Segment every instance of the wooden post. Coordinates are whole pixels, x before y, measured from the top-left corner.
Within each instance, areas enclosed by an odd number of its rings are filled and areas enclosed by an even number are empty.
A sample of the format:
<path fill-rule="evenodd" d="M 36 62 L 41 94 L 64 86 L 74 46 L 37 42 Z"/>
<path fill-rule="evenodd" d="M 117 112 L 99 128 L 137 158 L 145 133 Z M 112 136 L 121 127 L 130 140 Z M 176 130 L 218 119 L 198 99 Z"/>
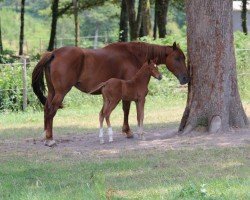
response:
<path fill-rule="evenodd" d="M 27 107 L 27 77 L 26 62 L 26 58 L 24 57 L 22 57 L 22 64 L 23 62 L 22 69 L 22 74 L 23 90 L 23 111 L 25 111 Z"/>
<path fill-rule="evenodd" d="M 94 49 L 97 49 L 98 47 L 98 30 L 99 32 L 98 28 L 99 30 L 98 24 L 96 27 L 94 39 L 94 46 L 93 44 Z"/>

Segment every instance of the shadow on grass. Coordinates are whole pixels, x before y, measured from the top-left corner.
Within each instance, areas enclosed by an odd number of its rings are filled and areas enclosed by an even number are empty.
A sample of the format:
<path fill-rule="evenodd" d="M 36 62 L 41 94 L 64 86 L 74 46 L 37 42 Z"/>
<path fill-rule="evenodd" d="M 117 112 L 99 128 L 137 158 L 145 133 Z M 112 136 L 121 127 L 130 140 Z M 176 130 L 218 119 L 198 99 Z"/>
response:
<path fill-rule="evenodd" d="M 35 138 L 43 138 L 44 136 L 44 131 L 42 127 L 34 126 L 26 126 L 28 127 L 22 126 L 24 127 L 14 128 L 9 128 L 1 129 L 0 138 L 1 139 L 20 139 L 32 137 Z M 72 125 L 66 126 L 63 125 L 59 126 L 55 126 L 53 130 L 54 130 L 54 136 L 55 138 L 68 135 L 73 136 L 95 133 L 97 134 L 99 131 L 98 125 L 96 128 L 87 128 L 83 126 L 77 125 Z M 176 122 L 158 123 L 144 124 L 144 128 L 145 132 L 151 132 L 158 131 L 162 129 L 177 129 L 179 122 L 175 121 Z M 115 133 L 120 133 L 122 132 L 122 126 L 114 126 L 112 127 Z M 132 132 L 137 132 L 137 127 L 135 124 L 131 124 L 131 128 Z M 104 128 L 107 129 L 106 125 Z"/>

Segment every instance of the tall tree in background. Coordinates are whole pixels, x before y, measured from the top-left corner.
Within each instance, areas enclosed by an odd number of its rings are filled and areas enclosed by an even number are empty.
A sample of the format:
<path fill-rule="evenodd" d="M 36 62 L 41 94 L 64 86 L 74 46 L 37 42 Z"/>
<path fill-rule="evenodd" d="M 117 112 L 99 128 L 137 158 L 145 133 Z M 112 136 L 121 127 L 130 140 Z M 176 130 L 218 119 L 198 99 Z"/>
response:
<path fill-rule="evenodd" d="M 80 31 L 79 23 L 78 14 L 78 0 L 72 0 L 73 2 L 74 11 L 74 15 L 75 31 L 75 45 L 76 47 L 79 45 L 79 41 L 80 37 L 79 39 Z"/>
<path fill-rule="evenodd" d="M 58 18 L 58 10 L 59 0 L 53 0 L 52 3 L 51 9 L 52 11 L 52 16 L 51 29 L 50 38 L 49 42 L 48 51 L 52 51 L 54 48 L 55 41 L 56 35 L 57 20 Z"/>
<path fill-rule="evenodd" d="M 141 25 L 139 37 L 140 35 L 140 37 L 147 36 L 151 35 L 151 23 L 150 8 L 150 0 L 148 0 L 144 2 L 145 4 L 145 9 L 142 13 L 142 20 Z"/>
<path fill-rule="evenodd" d="M 139 36 L 139 33 L 141 25 L 143 12 L 146 10 L 147 0 L 139 0 L 138 9 L 137 13 L 136 15 L 135 6 L 135 0 L 126 0 L 127 9 L 129 17 L 128 16 L 129 20 L 130 40 L 132 40 L 130 41 L 137 40 Z"/>
<path fill-rule="evenodd" d="M 184 134 L 188 133 L 195 127 L 200 125 L 209 127 L 209 132 L 227 131 L 231 127 L 243 127 L 248 124 L 248 120 L 243 108 L 238 91 L 235 54 L 234 50 L 233 37 L 232 12 L 232 0 L 189 0 L 186 4 L 187 28 L 188 65 L 190 73 L 191 79 L 188 90 L 188 98 L 186 107 L 179 129 Z"/>
<path fill-rule="evenodd" d="M 1 20 L 1 16 L 0 19 L 0 54 L 4 53 L 3 52 L 3 48 L 2 37 L 2 33 Z"/>
<path fill-rule="evenodd" d="M 167 14 L 169 2 L 169 0 L 155 0 L 155 14 L 154 27 L 154 31 L 153 36 L 155 40 L 157 36 L 157 29 L 158 27 L 159 38 L 164 38 L 166 35 L 166 30 L 167 18 Z"/>
<path fill-rule="evenodd" d="M 23 51 L 24 35 L 24 22 L 25 6 L 25 0 L 21 0 L 21 10 L 20 23 L 21 21 L 20 26 L 20 30 L 19 45 L 19 55 L 23 55 Z"/>
<path fill-rule="evenodd" d="M 242 0 L 242 10 L 241 14 L 242 24 L 242 28 L 243 32 L 247 35 L 248 34 L 247 25 L 247 0 Z"/>
<path fill-rule="evenodd" d="M 124 42 L 128 41 L 128 19 L 127 8 L 125 0 L 122 0 L 121 3 L 121 11 L 120 15 L 119 32 L 119 40 L 120 42 Z"/>

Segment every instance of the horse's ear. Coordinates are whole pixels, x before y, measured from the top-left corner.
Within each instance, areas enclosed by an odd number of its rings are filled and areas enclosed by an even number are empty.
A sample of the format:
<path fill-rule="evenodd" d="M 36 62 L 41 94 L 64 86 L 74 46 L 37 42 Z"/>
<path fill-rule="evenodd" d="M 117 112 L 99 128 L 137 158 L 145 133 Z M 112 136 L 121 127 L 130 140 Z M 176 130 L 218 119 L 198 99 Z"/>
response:
<path fill-rule="evenodd" d="M 157 57 L 153 59 L 153 63 L 155 63 L 156 64 L 158 60 L 158 57 Z"/>
<path fill-rule="evenodd" d="M 180 45 L 181 44 L 177 43 L 177 46 L 180 50 Z"/>
<path fill-rule="evenodd" d="M 177 50 L 177 46 L 175 41 L 173 44 L 173 50 Z"/>

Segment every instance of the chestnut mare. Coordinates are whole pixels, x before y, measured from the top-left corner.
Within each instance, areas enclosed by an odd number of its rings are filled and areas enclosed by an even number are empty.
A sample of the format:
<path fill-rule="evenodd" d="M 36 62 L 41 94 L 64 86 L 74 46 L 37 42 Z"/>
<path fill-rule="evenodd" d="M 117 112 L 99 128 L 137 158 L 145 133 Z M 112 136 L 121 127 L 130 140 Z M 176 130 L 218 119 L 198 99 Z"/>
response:
<path fill-rule="evenodd" d="M 100 90 L 102 94 L 103 98 L 103 106 L 100 112 L 99 116 L 100 126 L 100 130 L 99 134 L 100 144 L 104 144 L 103 133 L 103 122 L 105 117 L 108 128 L 109 142 L 113 142 L 113 133 L 112 128 L 110 122 L 110 117 L 111 113 L 117 105 L 121 100 L 128 101 L 135 101 L 136 103 L 139 139 L 144 139 L 143 131 L 143 127 L 144 111 L 145 98 L 148 92 L 148 84 L 150 80 L 151 76 L 161 81 L 162 76 L 155 64 L 156 60 L 152 61 L 152 59 L 149 63 L 144 63 L 140 70 L 136 74 L 131 80 L 125 80 L 114 78 L 109 79 L 109 80 L 98 85 L 95 89 L 90 92 L 90 94 Z"/>
<path fill-rule="evenodd" d="M 174 42 L 173 46 L 166 46 L 156 45 L 139 42 L 129 42 L 119 43 L 119 42 L 108 45 L 103 48 L 94 50 L 78 48 L 79 47 L 63 47 L 50 52 L 45 53 L 36 66 L 32 74 L 32 84 L 33 90 L 43 105 L 45 105 L 44 110 L 44 128 L 46 136 L 45 145 L 52 146 L 55 144 L 52 132 L 53 119 L 57 111 L 61 106 L 65 96 L 71 89 L 74 86 L 83 92 L 89 92 L 99 84 L 106 81 L 111 78 L 117 78 L 127 80 L 132 78 L 141 67 L 145 60 L 152 59 L 158 57 L 158 61 L 157 64 L 165 64 L 169 70 L 179 79 L 180 84 L 185 84 L 189 82 L 189 77 L 185 62 L 185 57 L 181 49 Z M 128 138 L 133 136 L 128 123 L 128 118 L 130 107 L 130 101 L 123 101 L 124 121 L 122 131 L 125 132 Z M 45 91 L 45 86 L 43 76 L 44 72 L 48 89 L 48 94 L 47 99 L 44 95 Z M 100 94 L 99 90 L 94 94 Z"/>

